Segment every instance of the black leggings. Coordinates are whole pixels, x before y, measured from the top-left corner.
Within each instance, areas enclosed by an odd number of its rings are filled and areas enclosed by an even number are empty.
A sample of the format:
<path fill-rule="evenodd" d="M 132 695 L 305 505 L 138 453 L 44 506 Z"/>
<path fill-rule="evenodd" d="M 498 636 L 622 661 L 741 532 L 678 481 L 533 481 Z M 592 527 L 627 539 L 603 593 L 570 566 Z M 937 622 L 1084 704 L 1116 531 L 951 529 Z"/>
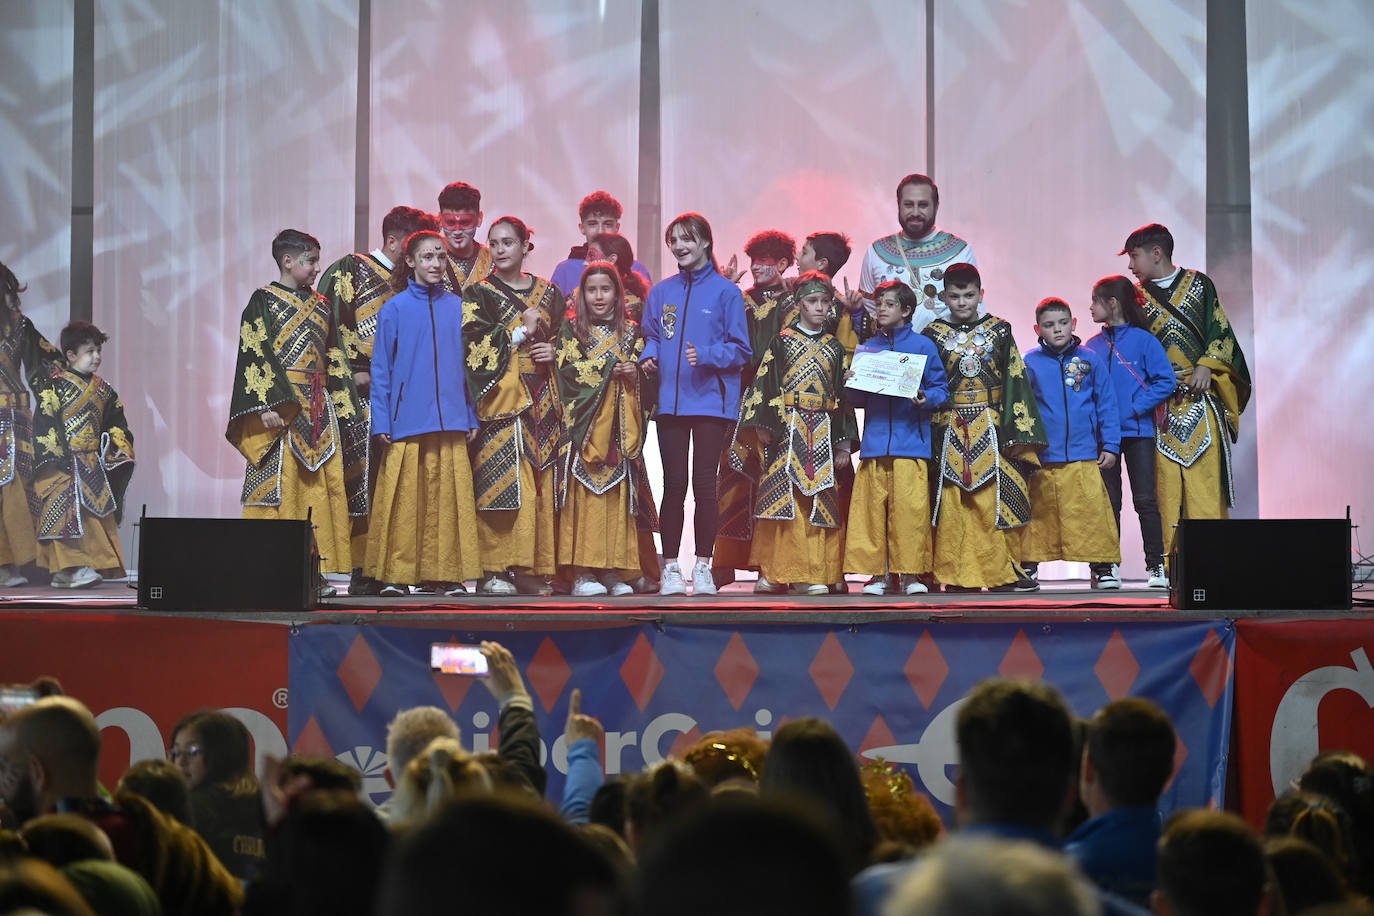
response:
<path fill-rule="evenodd" d="M 697 556 L 711 557 L 717 530 L 718 518 L 717 480 L 719 463 L 732 423 L 724 418 L 660 415 L 657 419 L 659 445 L 663 469 L 664 487 L 660 513 L 662 555 L 672 561 L 678 555 L 685 515 L 685 503 L 688 487 L 689 442 L 691 444 L 691 480 L 695 503 L 694 526 Z"/>
<path fill-rule="evenodd" d="M 1119 532 L 1122 506 L 1122 469 L 1123 463 L 1129 476 L 1134 506 L 1139 521 L 1147 567 L 1153 567 L 1163 562 L 1162 520 L 1157 502 L 1155 471 L 1156 446 L 1154 437 L 1122 437 L 1120 460 L 1111 468 L 1101 470 L 1116 519 Z"/>

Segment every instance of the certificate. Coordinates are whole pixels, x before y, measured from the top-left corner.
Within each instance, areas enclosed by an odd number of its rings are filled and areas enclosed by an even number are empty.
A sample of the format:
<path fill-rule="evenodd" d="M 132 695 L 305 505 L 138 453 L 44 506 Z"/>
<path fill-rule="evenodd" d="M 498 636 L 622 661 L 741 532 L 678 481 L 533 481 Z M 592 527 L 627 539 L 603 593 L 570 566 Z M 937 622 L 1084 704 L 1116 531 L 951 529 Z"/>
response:
<path fill-rule="evenodd" d="M 865 351 L 861 349 L 854 354 L 851 367 L 854 376 L 846 381 L 846 387 L 890 396 L 911 398 L 917 395 L 927 359 L 927 355 L 888 350 Z"/>

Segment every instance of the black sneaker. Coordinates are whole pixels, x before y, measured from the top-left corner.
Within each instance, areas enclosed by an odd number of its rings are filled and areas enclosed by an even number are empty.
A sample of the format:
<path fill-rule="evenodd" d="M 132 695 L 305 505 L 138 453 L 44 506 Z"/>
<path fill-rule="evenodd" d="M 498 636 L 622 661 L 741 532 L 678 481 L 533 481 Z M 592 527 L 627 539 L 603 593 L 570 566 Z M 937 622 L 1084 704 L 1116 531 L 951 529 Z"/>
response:
<path fill-rule="evenodd" d="M 409 587 L 403 584 L 393 583 L 387 583 L 379 587 L 378 595 L 382 597 L 401 597 L 410 595 Z"/>
<path fill-rule="evenodd" d="M 364 575 L 361 568 L 355 567 L 352 571 L 347 592 L 348 596 L 376 596 L 380 594 L 382 583 L 372 577 Z"/>
<path fill-rule="evenodd" d="M 989 592 L 998 593 L 1025 593 L 1039 591 L 1041 586 L 1036 580 L 1026 576 L 1022 576 L 1014 582 L 1001 585 L 989 588 Z"/>
<path fill-rule="evenodd" d="M 943 588 L 946 593 L 966 594 L 979 593 L 983 590 L 979 587 L 971 587 L 948 584 L 944 584 Z M 999 590 L 1004 587 L 1000 586 L 989 591 Z"/>

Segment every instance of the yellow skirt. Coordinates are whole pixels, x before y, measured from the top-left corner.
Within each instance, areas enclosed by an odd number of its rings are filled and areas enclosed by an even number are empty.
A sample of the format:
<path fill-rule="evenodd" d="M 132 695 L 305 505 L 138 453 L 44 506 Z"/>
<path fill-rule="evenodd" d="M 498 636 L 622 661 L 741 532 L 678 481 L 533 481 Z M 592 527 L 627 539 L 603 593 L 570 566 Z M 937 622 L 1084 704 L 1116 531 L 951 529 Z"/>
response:
<path fill-rule="evenodd" d="M 1020 578 L 1016 565 L 1019 534 L 1016 530 L 1004 530 L 996 528 L 997 488 L 994 481 L 970 493 L 951 483 L 944 483 L 934 545 L 934 575 L 940 583 L 968 587 L 988 588 L 1011 583 Z"/>
<path fill-rule="evenodd" d="M 477 525 L 483 570 L 495 572 L 509 570 L 552 576 L 556 571 L 556 541 L 554 471 L 552 466 L 538 472 L 522 456 L 518 469 L 521 496 L 521 507 L 511 510 L 477 510 Z"/>
<path fill-rule="evenodd" d="M 108 578 L 120 578 L 126 575 L 116 522 L 113 513 L 103 518 L 95 517 L 83 507 L 79 510 L 82 515 L 83 537 L 71 539 L 46 539 L 39 542 L 40 564 L 49 570 L 55 572 L 74 567 L 89 566 Z"/>
<path fill-rule="evenodd" d="M 827 528 L 812 525 L 809 521 L 813 499 L 794 490 L 795 518 L 789 521 L 756 519 L 754 536 L 749 559 L 769 581 L 778 584 L 786 583 L 829 584 L 840 581 L 843 576 L 844 533 L 842 528 Z"/>
<path fill-rule="evenodd" d="M 1224 519 L 1229 517 L 1222 479 L 1222 446 L 1215 441 L 1187 468 L 1161 454 L 1156 454 L 1156 489 L 1163 530 L 1164 552 L 1167 557 L 1173 549 L 1179 518 Z M 1226 435 L 1225 428 L 1208 405 L 1214 436 Z"/>
<path fill-rule="evenodd" d="M 342 460 L 337 451 L 316 471 L 308 471 L 290 452 L 289 446 L 282 444 L 287 453 L 283 456 L 281 478 L 281 504 L 277 506 L 243 506 L 242 518 L 293 519 L 305 520 L 310 509 L 321 562 L 321 571 L 348 574 L 352 566 L 351 537 L 352 531 L 343 479 Z"/>
<path fill-rule="evenodd" d="M 477 522 L 466 436 L 461 432 L 435 432 L 397 441 L 384 449 L 376 484 L 363 567 L 366 574 L 382 582 L 407 584 L 460 582 L 477 578 L 482 572 L 476 531 Z"/>
<path fill-rule="evenodd" d="M 38 547 L 33 519 L 25 489 L 16 471 L 15 477 L 7 484 L 0 488 L 0 564 L 21 566 L 35 561 L 38 555 Z"/>
<path fill-rule="evenodd" d="M 615 570 L 624 578 L 631 579 L 638 577 L 641 564 L 640 541 L 636 521 L 630 510 L 630 483 L 628 478 L 604 494 L 596 495 L 575 480 L 569 481 L 567 498 L 558 520 L 558 558 L 560 566 L 571 566 L 600 571 Z"/>
<path fill-rule="evenodd" d="M 926 459 L 884 456 L 861 461 L 854 482 L 846 533 L 844 568 L 847 572 L 876 576 L 889 572 L 913 574 L 930 573 L 933 567 L 933 531 L 930 525 L 931 511 L 928 480 L 928 463 Z"/>
<path fill-rule="evenodd" d="M 1047 463 L 1030 477 L 1031 522 L 1020 530 L 1020 559 L 1027 561 L 1040 562 L 1058 560 L 1097 563 L 1120 563 L 1120 555 L 1118 533 L 1109 498 L 1096 462 L 1083 460 L 1064 463 Z"/>

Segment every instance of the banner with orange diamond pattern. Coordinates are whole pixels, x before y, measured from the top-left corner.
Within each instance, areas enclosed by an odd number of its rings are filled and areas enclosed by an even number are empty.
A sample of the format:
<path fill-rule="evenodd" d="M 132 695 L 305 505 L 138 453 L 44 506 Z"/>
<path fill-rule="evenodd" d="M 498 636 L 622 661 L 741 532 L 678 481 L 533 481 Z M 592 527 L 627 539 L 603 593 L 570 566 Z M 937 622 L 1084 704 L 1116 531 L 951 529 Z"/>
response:
<path fill-rule="evenodd" d="M 582 688 L 584 712 L 597 717 L 608 731 L 602 758 L 607 773 L 633 772 L 691 745 L 708 731 L 753 725 L 764 738 L 789 718 L 818 715 L 832 722 L 859 755 L 902 763 L 947 819 L 953 803 L 954 721 L 962 696 L 981 679 L 998 676 L 1042 679 L 1056 685 L 1077 715 L 1086 717 L 1111 700 L 1132 694 L 1155 700 L 1171 715 L 1179 739 L 1175 772 L 1160 809 L 1223 804 L 1233 693 L 1234 627 L 1226 622 L 1047 622 L 862 623 L 853 627 L 804 624 L 775 626 L 636 626 L 581 630 L 483 632 L 379 626 L 307 626 L 289 639 L 290 704 L 287 739 L 295 753 L 328 753 L 363 771 L 365 793 L 377 804 L 391 792 L 384 777 L 386 725 L 401 708 L 433 704 L 449 711 L 461 729 L 463 744 L 479 752 L 495 748 L 496 703 L 475 678 L 433 673 L 428 666 L 432 642 L 498 640 L 512 651 L 527 682 L 543 737 L 551 801 L 560 798 L 567 764 L 562 732 L 571 688 Z"/>

